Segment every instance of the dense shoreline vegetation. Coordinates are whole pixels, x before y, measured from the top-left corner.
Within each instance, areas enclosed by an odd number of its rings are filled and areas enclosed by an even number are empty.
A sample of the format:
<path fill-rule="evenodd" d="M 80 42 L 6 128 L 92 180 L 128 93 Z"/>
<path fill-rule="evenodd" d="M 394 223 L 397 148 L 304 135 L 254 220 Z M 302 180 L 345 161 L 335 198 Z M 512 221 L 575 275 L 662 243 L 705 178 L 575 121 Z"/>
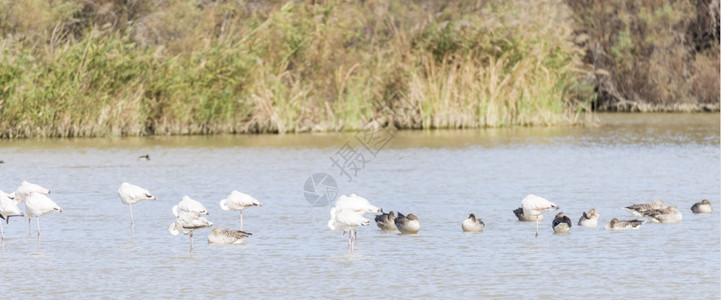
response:
<path fill-rule="evenodd" d="M 673 1 L 658 0 L 642 1 L 630 1 L 618 0 L 602 1 L 582 0 L 567 2 L 574 12 L 576 39 L 582 42 L 585 50 L 584 69 L 591 71 L 587 79 L 596 88 L 598 100 L 593 104 L 597 110 L 624 111 L 669 111 L 673 112 L 706 111 L 719 111 L 719 0 Z"/>
<path fill-rule="evenodd" d="M 719 111 L 718 1 L 678 2 L 650 1 L 640 8 L 622 1 L 597 2 L 591 1 L 458 1 L 442 4 L 431 1 L 210 1 L 154 0 L 148 1 L 0 0 L 0 137 L 52 137 L 291 132 L 357 130 L 371 119 L 402 129 L 439 128 L 463 128 L 581 124 L 590 119 L 592 109 L 637 111 Z"/>

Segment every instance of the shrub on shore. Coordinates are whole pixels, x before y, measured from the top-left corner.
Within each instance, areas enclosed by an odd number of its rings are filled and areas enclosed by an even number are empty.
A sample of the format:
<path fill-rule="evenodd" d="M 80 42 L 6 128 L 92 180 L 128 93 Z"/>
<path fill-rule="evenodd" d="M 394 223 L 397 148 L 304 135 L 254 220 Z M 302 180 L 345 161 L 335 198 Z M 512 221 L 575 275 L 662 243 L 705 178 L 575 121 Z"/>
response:
<path fill-rule="evenodd" d="M 134 1 L 98 0 L 90 1 L 0 0 L 0 137 L 50 137 L 289 132 L 356 130 L 372 118 L 399 128 L 459 128 L 575 124 L 590 117 L 591 104 L 604 108 L 609 99 L 639 102 L 647 94 L 654 97 L 645 103 L 692 106 L 718 97 L 718 48 L 717 42 L 693 54 L 688 49 L 675 47 L 674 39 L 664 41 L 663 21 L 682 28 L 687 22 L 678 18 L 700 12 L 686 7 L 665 17 L 666 6 L 653 2 L 648 9 L 630 11 L 646 17 L 643 22 L 656 39 L 636 45 L 635 21 L 622 21 L 628 28 L 615 35 L 592 18 L 597 13 L 617 23 L 602 4 L 555 0 L 530 3 L 524 0 L 456 1 L 441 3 L 434 1 L 252 1 L 168 0 Z M 584 35 L 591 41 L 609 39 L 603 62 L 588 66 L 590 42 L 581 40 Z M 685 70 L 689 84 L 660 69 L 659 61 L 671 59 L 674 68 Z M 656 55 L 635 59 L 659 44 L 667 47 Z M 624 79 L 640 71 L 646 72 L 643 78 Z M 579 45 L 587 48 L 585 59 Z M 652 80 L 651 89 L 642 83 Z"/>
<path fill-rule="evenodd" d="M 587 65 L 589 79 L 598 89 L 598 100 L 594 105 L 601 110 L 626 111 L 719 111 L 719 81 L 719 0 L 675 1 L 652 0 L 648 1 L 584 1 L 566 1 L 575 13 L 577 35 L 586 47 L 584 61 Z"/>
<path fill-rule="evenodd" d="M 575 84 L 573 66 L 578 63 L 577 47 L 571 42 L 570 11 L 562 1 L 547 1 L 534 8 L 523 1 L 454 2 L 442 4 L 431 1 L 333 1 L 313 2 L 197 1 L 164 0 L 150 1 L 64 1 L 61 6 L 46 0 L 0 1 L 0 30 L 3 34 L 0 50 L 0 134 L 5 137 L 231 133 L 356 130 L 374 117 L 399 128 L 470 128 L 490 126 L 573 124 L 577 115 L 565 101 L 564 92 Z"/>

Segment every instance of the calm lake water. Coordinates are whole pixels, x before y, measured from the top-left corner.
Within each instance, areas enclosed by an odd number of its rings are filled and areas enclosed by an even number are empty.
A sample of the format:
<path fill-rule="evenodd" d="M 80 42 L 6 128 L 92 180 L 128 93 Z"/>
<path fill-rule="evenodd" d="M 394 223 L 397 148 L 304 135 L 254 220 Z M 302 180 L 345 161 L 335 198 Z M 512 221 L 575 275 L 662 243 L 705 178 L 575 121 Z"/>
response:
<path fill-rule="evenodd" d="M 29 237 L 26 219 L 16 218 L 6 225 L 1 261 L 3 296 L 12 298 L 39 297 L 204 297 L 271 297 L 376 298 L 380 297 L 563 298 L 720 298 L 719 114 L 601 114 L 598 128 L 524 128 L 456 131 L 401 131 L 374 157 L 365 152 L 354 134 L 314 134 L 292 135 L 22 140 L 0 140 L 0 190 L 13 192 L 23 179 L 53 190 L 50 195 L 65 211 L 41 217 L 42 241 Z M 417 214 L 423 227 L 417 236 L 381 232 L 375 225 L 359 228 L 355 253 L 348 254 L 344 235 L 328 229 L 329 207 L 312 207 L 303 196 L 305 179 L 317 172 L 329 173 L 338 181 L 339 193 L 359 193 L 383 209 Z M 244 230 L 254 234 L 242 246 L 210 246 L 206 240 L 209 229 L 196 231 L 194 253 L 189 253 L 188 236 L 170 236 L 167 228 L 174 220 L 171 209 L 185 194 L 205 204 L 210 212 L 208 219 L 222 227 L 238 227 L 238 213 L 222 211 L 217 203 L 235 189 L 256 196 L 265 206 L 245 210 Z M 638 231 L 613 232 L 602 229 L 613 217 L 632 219 L 622 207 L 658 199 L 679 207 L 684 217 L 680 224 L 646 224 Z M 535 223 L 518 223 L 512 212 L 530 192 L 555 202 L 575 223 L 569 235 L 554 235 L 550 223 L 555 213 L 546 213 L 538 239 L 534 239 Z M 117 198 L 117 189 L 123 181 L 141 185 L 160 197 L 156 202 L 142 202 L 134 207 L 135 230 L 129 228 L 129 209 Z M 347 142 L 366 157 L 366 165 L 348 181 L 330 161 Z M 482 218 L 487 228 L 480 234 L 461 233 L 461 222 L 471 212 Z M 575 225 L 582 212 L 594 207 L 600 212 L 599 229 L 583 228 Z M 690 205 L 706 197 L 715 206 L 713 215 L 692 215 Z M 150 153 L 151 161 L 137 161 L 137 156 Z"/>

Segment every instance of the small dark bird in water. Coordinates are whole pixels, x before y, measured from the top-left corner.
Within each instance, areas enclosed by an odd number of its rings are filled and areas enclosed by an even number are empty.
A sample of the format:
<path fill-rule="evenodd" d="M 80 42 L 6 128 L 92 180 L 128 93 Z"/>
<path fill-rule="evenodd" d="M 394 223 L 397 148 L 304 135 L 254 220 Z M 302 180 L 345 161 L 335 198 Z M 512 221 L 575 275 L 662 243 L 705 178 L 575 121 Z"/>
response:
<path fill-rule="evenodd" d="M 375 221 L 377 225 L 382 231 L 390 232 L 394 232 L 397 230 L 394 220 L 395 222 L 395 215 L 393 211 L 391 211 L 388 213 L 384 213 L 381 211 L 383 214 L 375 216 Z"/>
<path fill-rule="evenodd" d="M 4 161 L 2 160 L 0 160 L 0 164 L 4 163 Z"/>
<path fill-rule="evenodd" d="M 150 159 L 150 158 L 149 154 L 144 154 L 146 155 L 139 156 L 138 159 L 140 161 L 149 161 Z"/>
<path fill-rule="evenodd" d="M 555 233 L 567 233 L 569 232 L 572 225 L 571 219 L 562 212 L 559 212 L 555 217 L 552 224 L 553 229 Z"/>

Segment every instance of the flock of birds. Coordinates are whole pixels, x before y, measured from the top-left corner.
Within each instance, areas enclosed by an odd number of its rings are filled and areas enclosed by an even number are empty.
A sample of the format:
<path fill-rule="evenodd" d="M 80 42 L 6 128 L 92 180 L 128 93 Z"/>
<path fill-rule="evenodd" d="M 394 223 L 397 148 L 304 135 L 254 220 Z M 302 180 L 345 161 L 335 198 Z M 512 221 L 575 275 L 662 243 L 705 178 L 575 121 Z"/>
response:
<path fill-rule="evenodd" d="M 60 212 L 64 211 L 54 201 L 47 196 L 51 191 L 39 185 L 23 181 L 15 192 L 10 193 L 0 192 L 0 218 L 8 224 L 10 217 L 28 217 L 28 235 L 32 235 L 31 218 L 35 217 L 37 225 L 37 236 L 40 240 L 40 230 L 39 217 L 54 211 Z M 206 208 L 199 202 L 185 195 L 178 204 L 173 206 L 171 210 L 176 219 L 167 229 L 173 236 L 182 233 L 189 235 L 190 239 L 190 249 L 193 250 L 193 232 L 198 229 L 212 227 L 213 223 L 207 220 L 204 216 L 209 214 Z M 262 206 L 260 202 L 251 196 L 234 190 L 227 198 L 220 200 L 219 206 L 226 211 L 232 210 L 240 212 L 240 230 L 235 230 L 218 227 L 214 228 L 208 237 L 208 244 L 239 244 L 252 234 L 243 231 L 243 210 L 249 207 Z M 133 211 L 133 205 L 143 200 L 157 200 L 157 198 L 147 190 L 136 185 L 123 182 L 118 190 L 118 196 L 123 204 L 129 205 L 131 228 L 134 228 Z M 4 242 L 4 231 L 0 221 L 0 234 Z M 26 204 L 24 213 L 18 205 L 22 203 Z"/>
<path fill-rule="evenodd" d="M 0 217 L 8 223 L 10 217 L 18 217 L 28 216 L 28 233 L 30 236 L 31 228 L 31 220 L 34 216 L 36 218 L 38 238 L 40 237 L 40 232 L 39 217 L 54 211 L 60 212 L 64 211 L 56 203 L 47 196 L 51 191 L 38 185 L 23 181 L 15 192 L 8 194 L 0 190 Z M 17 205 L 21 203 L 25 203 L 25 213 L 22 212 Z M 0 234 L 4 241 L 4 231 L 2 228 L 2 222 L 0 222 Z"/>
<path fill-rule="evenodd" d="M 203 216 L 210 214 L 203 204 L 185 195 L 177 205 L 173 206 L 171 210 L 176 219 L 168 228 L 170 234 L 176 236 L 181 233 L 189 235 L 190 245 L 190 251 L 193 251 L 193 232 L 199 229 L 212 227 L 213 223 Z M 240 215 L 240 230 L 235 230 L 224 228 L 219 226 L 213 229 L 208 237 L 208 244 L 240 244 L 253 233 L 243 231 L 243 210 L 250 207 L 257 206 L 262 206 L 263 204 L 253 197 L 235 190 L 225 199 L 220 200 L 219 205 L 223 211 L 239 211 Z M 118 193 L 122 203 L 129 205 L 130 209 L 131 224 L 131 228 L 134 227 L 132 209 L 132 205 L 142 200 L 154 200 L 158 199 L 147 190 L 143 188 L 126 182 L 121 184 Z M 146 154 L 137 158 L 141 161 L 150 161 L 150 156 Z"/>
<path fill-rule="evenodd" d="M 421 228 L 419 218 L 415 215 L 390 212 L 386 213 L 380 208 L 371 204 L 368 200 L 355 194 L 340 196 L 330 211 L 329 229 L 341 231 L 348 234 L 348 251 L 353 252 L 357 227 L 369 225 L 371 221 L 363 216 L 370 213 L 382 213 L 375 216 L 375 221 L 380 230 L 387 232 L 399 232 L 403 234 L 417 234 Z M 64 211 L 48 195 L 51 191 L 39 185 L 23 181 L 15 192 L 7 193 L 0 191 L 0 218 L 9 223 L 10 217 L 28 217 L 28 236 L 32 233 L 31 222 L 32 217 L 36 218 L 38 240 L 40 236 L 39 217 L 49 213 Z M 219 226 L 213 229 L 208 237 L 208 244 L 239 244 L 253 234 L 243 231 L 243 210 L 250 207 L 264 205 L 251 196 L 234 190 L 224 199 L 220 200 L 219 205 L 223 211 L 239 211 L 240 230 L 227 229 Z M 213 223 L 206 218 L 209 211 L 199 202 L 185 195 L 180 202 L 171 209 L 176 220 L 167 228 L 172 235 L 189 234 L 191 252 L 193 249 L 193 234 L 195 230 L 212 227 Z M 634 204 L 624 208 L 635 216 L 648 218 L 652 223 L 679 223 L 683 216 L 676 206 L 667 206 L 660 199 L 648 204 Z M 539 196 L 529 195 L 522 200 L 520 207 L 513 211 L 519 221 L 536 223 L 536 238 L 538 238 L 539 224 L 543 219 L 543 213 L 560 209 L 557 205 Z M 133 213 L 133 205 L 143 200 L 157 200 L 157 197 L 144 188 L 126 182 L 121 184 L 118 195 L 122 203 L 129 206 L 131 228 L 134 228 Z M 613 218 L 604 228 L 608 230 L 616 230 L 639 229 L 646 221 L 641 219 L 623 220 Z M 571 219 L 562 212 L 558 212 L 551 224 L 555 233 L 568 233 L 573 225 Z M 464 232 L 482 232 L 485 226 L 484 222 L 472 213 L 460 223 Z M 584 227 L 597 227 L 599 215 L 595 209 L 591 209 L 587 212 L 583 212 L 577 224 Z M 710 214 L 712 211 L 711 202 L 705 199 L 690 207 L 694 214 Z M 0 221 L 0 234 L 4 240 L 4 232 Z M 17 206 L 22 203 L 26 206 L 24 212 Z M 148 155 L 138 158 L 142 160 L 150 160 Z"/>
<path fill-rule="evenodd" d="M 388 232 L 398 231 L 402 234 L 417 234 L 421 228 L 419 218 L 413 214 L 405 215 L 401 213 L 396 214 L 392 211 L 386 213 L 361 196 L 352 194 L 340 196 L 330 211 L 329 229 L 343 231 L 343 234 L 348 234 L 348 251 L 352 252 L 354 248 L 357 227 L 369 225 L 370 220 L 364 217 L 365 214 L 381 212 L 375 216 L 375 222 L 380 230 Z M 649 218 L 650 222 L 661 223 L 679 223 L 682 219 L 682 213 L 674 206 L 667 206 L 660 200 L 656 200 L 649 204 L 634 204 L 624 208 L 636 216 Z M 541 197 L 533 195 L 528 195 L 523 199 L 520 207 L 513 211 L 520 222 L 536 222 L 536 238 L 538 238 L 539 225 L 544 213 L 560 209 L 557 205 Z M 641 219 L 623 220 L 614 217 L 605 227 L 606 230 L 618 230 L 639 229 L 646 221 Z M 572 226 L 572 220 L 562 212 L 558 212 L 552 223 L 553 232 L 560 234 L 569 232 Z M 485 226 L 484 222 L 471 213 L 468 218 L 461 222 L 461 227 L 464 232 L 482 232 Z M 594 228 L 598 226 L 599 213 L 595 209 L 591 209 L 587 212 L 583 212 L 577 224 L 581 226 Z M 711 202 L 705 199 L 691 206 L 692 212 L 696 214 L 712 214 Z"/>

